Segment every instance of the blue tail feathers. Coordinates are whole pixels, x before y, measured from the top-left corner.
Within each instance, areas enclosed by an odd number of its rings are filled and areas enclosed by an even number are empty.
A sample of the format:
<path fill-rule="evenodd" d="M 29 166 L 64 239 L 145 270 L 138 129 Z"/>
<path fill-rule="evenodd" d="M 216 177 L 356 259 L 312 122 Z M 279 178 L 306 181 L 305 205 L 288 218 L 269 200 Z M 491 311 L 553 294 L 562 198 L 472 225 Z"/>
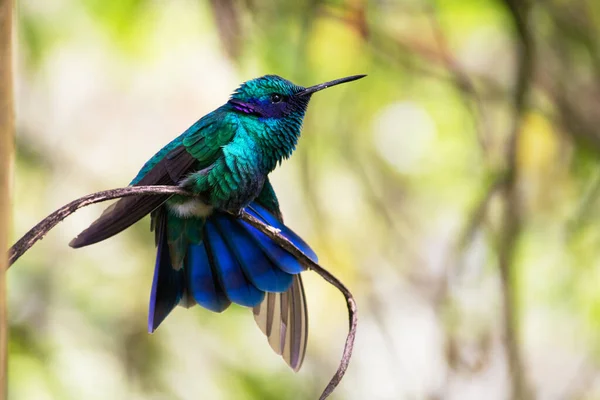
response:
<path fill-rule="evenodd" d="M 216 271 L 219 282 L 224 289 L 226 296 L 233 302 L 244 306 L 253 307 L 261 302 L 264 297 L 264 292 L 259 291 L 248 279 L 245 275 L 234 253 L 225 240 L 224 236 L 228 233 L 226 232 L 220 232 L 213 221 L 209 219 L 205 226 L 205 242 L 209 244 L 210 253 L 209 258 L 214 266 Z"/>
<path fill-rule="evenodd" d="M 234 253 L 243 270 L 244 273 L 255 287 L 262 291 L 269 292 L 285 292 L 290 286 L 292 282 L 292 275 L 278 268 L 265 253 L 261 247 L 257 246 L 247 230 L 244 229 L 239 222 L 230 216 L 226 215 L 217 215 L 214 219 L 229 247 Z"/>
<path fill-rule="evenodd" d="M 188 244 L 182 268 L 174 269 L 168 248 L 175 243 L 169 243 L 166 226 L 168 224 L 165 208 L 156 213 L 157 257 L 151 295 L 148 326 L 149 331 L 153 332 L 187 292 L 199 305 L 216 312 L 222 312 L 233 302 L 250 308 L 262 303 L 266 292 L 285 292 L 291 287 L 294 275 L 305 270 L 295 257 L 281 248 L 265 235 L 250 225 L 228 214 L 216 213 L 205 220 L 198 219 L 198 230 L 202 232 L 201 237 L 184 237 Z M 281 230 L 281 234 L 285 236 L 310 258 L 317 261 L 316 254 L 303 240 L 258 203 L 254 202 L 245 210 L 255 217 Z"/>
<path fill-rule="evenodd" d="M 214 312 L 223 312 L 231 303 L 217 279 L 216 272 L 211 267 L 205 241 L 200 243 L 189 245 L 186 257 L 185 267 L 187 270 L 187 276 L 188 290 L 198 304 Z"/>
<path fill-rule="evenodd" d="M 172 268 L 166 232 L 166 217 L 163 212 L 159 212 L 156 217 L 157 255 L 150 300 L 149 308 L 148 331 L 153 332 L 179 302 L 182 298 L 185 286 L 185 278 L 183 269 L 176 270 Z"/>

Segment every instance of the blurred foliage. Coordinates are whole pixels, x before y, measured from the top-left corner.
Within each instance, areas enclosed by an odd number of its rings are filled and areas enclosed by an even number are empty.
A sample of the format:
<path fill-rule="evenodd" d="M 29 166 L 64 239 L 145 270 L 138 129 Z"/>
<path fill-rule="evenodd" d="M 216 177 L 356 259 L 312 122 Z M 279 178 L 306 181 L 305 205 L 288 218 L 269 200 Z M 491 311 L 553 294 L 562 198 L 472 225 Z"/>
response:
<path fill-rule="evenodd" d="M 305 237 L 319 253 L 322 265 L 340 277 L 355 292 L 360 310 L 359 336 L 348 374 L 334 397 L 340 399 L 508 399 L 512 372 L 523 376 L 536 399 L 600 399 L 600 112 L 600 2 L 593 0 L 551 0 L 540 2 L 501 0 L 334 0 L 324 1 L 210 0 L 18 0 L 17 153 L 14 207 L 15 239 L 52 210 L 82 194 L 127 184 L 147 158 L 201 116 L 220 105 L 241 81 L 272 72 L 305 86 L 351 74 L 368 73 L 367 79 L 317 95 L 311 102 L 299 148 L 272 176 L 288 224 Z M 316 398 L 335 369 L 342 349 L 346 314 L 341 296 L 307 272 L 306 284 L 310 318 L 310 340 L 305 367 L 294 376 L 271 351 L 246 310 L 238 306 L 219 316 L 198 308 L 176 310 L 153 336 L 144 332 L 154 253 L 153 240 L 144 221 L 111 241 L 75 252 L 66 243 L 99 213 L 100 207 L 82 211 L 60 226 L 18 262 L 10 274 L 10 399 L 295 399 Z M 533 72 L 528 81 L 525 106 L 516 122 L 514 112 L 520 49 L 510 4 L 527 11 L 524 25 L 533 38 Z M 508 371 L 503 312 L 507 290 L 516 294 L 514 331 L 523 362 L 522 371 Z M 518 213 L 519 228 L 511 246 L 514 278 L 503 288 L 499 266 L 502 236 L 509 213 Z M 514 171 L 518 209 L 507 207 L 506 170 Z M 514 166 L 507 151 L 515 122 L 518 128 Z"/>

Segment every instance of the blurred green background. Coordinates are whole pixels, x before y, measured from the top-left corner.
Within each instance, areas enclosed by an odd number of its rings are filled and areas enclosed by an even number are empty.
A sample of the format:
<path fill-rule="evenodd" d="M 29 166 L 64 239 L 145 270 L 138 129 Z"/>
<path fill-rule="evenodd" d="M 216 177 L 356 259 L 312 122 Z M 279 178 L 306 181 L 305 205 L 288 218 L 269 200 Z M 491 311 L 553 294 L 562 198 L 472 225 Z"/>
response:
<path fill-rule="evenodd" d="M 323 265 L 345 282 L 357 297 L 360 321 L 354 356 L 334 399 L 600 399 L 600 2 L 593 0 L 550 0 L 539 2 L 508 0 L 330 0 L 294 1 L 244 0 L 17 0 L 17 138 L 13 236 L 15 240 L 47 214 L 73 199 L 92 192 L 126 185 L 151 155 L 203 115 L 222 104 L 242 81 L 273 72 L 305 86 L 352 74 L 367 73 L 369 78 L 317 94 L 310 104 L 298 150 L 271 176 L 288 224 L 314 246 Z M 312 272 L 304 273 L 311 325 L 304 368 L 296 375 L 271 350 L 246 309 L 234 306 L 221 315 L 199 308 L 177 308 L 153 336 L 146 333 L 147 308 L 155 251 L 147 219 L 111 240 L 75 252 L 66 244 L 99 214 L 104 205 L 82 210 L 61 224 L 16 263 L 8 275 L 10 322 L 9 399 L 316 399 L 338 365 L 347 327 L 347 314 L 342 296 Z"/>

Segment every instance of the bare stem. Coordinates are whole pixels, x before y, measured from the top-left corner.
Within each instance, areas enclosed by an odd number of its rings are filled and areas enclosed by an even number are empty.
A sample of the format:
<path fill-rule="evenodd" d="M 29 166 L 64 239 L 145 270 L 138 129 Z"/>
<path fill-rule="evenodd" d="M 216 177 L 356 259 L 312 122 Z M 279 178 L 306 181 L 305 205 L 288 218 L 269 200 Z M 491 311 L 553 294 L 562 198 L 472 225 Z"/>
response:
<path fill-rule="evenodd" d="M 188 195 L 190 194 L 184 190 L 174 186 L 134 186 L 125 188 L 108 190 L 87 195 L 73 201 L 55 211 L 41 221 L 16 242 L 9 250 L 9 260 L 8 267 L 10 267 L 13 263 L 39 240 L 41 239 L 60 222 L 79 209 L 89 205 L 118 198 L 139 195 L 179 194 Z"/>
<path fill-rule="evenodd" d="M 320 400 L 326 399 L 334 390 L 343 378 L 349 364 L 353 349 L 357 326 L 357 306 L 353 296 L 346 286 L 333 275 L 308 257 L 276 229 L 264 223 L 243 211 L 238 217 L 258 229 L 281 247 L 296 257 L 306 268 L 314 271 L 343 294 L 347 304 L 349 316 L 349 332 L 347 336 L 342 357 L 338 368 L 321 395 Z M 193 195 L 178 187 L 174 186 L 130 186 L 130 187 L 108 190 L 87 195 L 73 201 L 57 210 L 44 219 L 29 231 L 9 249 L 9 267 L 13 263 L 60 222 L 79 209 L 92 204 L 123 197 L 139 195 L 162 195 L 166 194 Z"/>
<path fill-rule="evenodd" d="M 12 60 L 12 34 L 13 0 L 0 0 L 0 399 L 5 399 L 7 395 L 7 345 L 8 339 L 6 296 L 6 270 L 7 260 L 5 256 L 8 243 L 8 235 L 10 223 L 10 179 L 13 150 L 14 130 L 13 87 Z"/>

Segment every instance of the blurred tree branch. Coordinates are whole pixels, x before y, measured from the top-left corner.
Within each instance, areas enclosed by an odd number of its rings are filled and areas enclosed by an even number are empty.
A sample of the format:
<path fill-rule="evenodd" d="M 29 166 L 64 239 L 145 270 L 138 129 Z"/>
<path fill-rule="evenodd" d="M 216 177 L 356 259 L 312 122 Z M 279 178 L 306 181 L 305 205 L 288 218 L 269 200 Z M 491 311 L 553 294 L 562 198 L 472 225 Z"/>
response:
<path fill-rule="evenodd" d="M 237 60 L 242 52 L 242 30 L 240 14 L 241 12 L 235 0 L 210 0 L 210 4 L 212 9 L 217 29 L 227 55 L 233 60 Z"/>
<path fill-rule="evenodd" d="M 7 266 L 6 249 L 8 245 L 8 239 L 10 223 L 10 200 L 11 188 L 10 179 L 13 150 L 14 125 L 12 67 L 12 30 L 13 4 L 12 0 L 0 0 L 0 399 L 5 399 L 7 395 L 7 337 L 8 331 L 6 297 L 6 272 Z"/>
<path fill-rule="evenodd" d="M 320 396 L 320 400 L 326 399 L 335 389 L 342 379 L 349 364 L 353 349 L 357 326 L 357 306 L 353 296 L 346 286 L 333 275 L 308 257 L 291 242 L 281 234 L 279 230 L 264 223 L 243 211 L 238 217 L 253 226 L 301 261 L 306 268 L 315 272 L 341 292 L 346 300 L 349 316 L 349 332 L 347 336 L 341 361 L 336 372 Z M 131 186 L 124 188 L 116 189 L 99 192 L 84 196 L 71 202 L 52 213 L 35 226 L 13 245 L 9 252 L 9 267 L 13 263 L 39 240 L 43 237 L 60 222 L 79 209 L 89 205 L 113 199 L 130 196 L 172 194 L 193 195 L 177 186 Z"/>
<path fill-rule="evenodd" d="M 444 64 L 453 77 L 455 85 L 458 89 L 465 104 L 471 112 L 475 124 L 475 128 L 482 151 L 486 154 L 489 152 L 490 144 L 490 135 L 488 121 L 484 104 L 471 78 L 463 69 L 453 56 L 448 47 L 446 38 L 439 21 L 435 7 L 429 6 L 428 13 L 434 35 L 436 41 Z"/>
<path fill-rule="evenodd" d="M 517 51 L 517 71 L 513 102 L 513 125 L 508 141 L 505 195 L 505 205 L 503 229 L 501 235 L 498 256 L 502 287 L 504 323 L 504 337 L 509 374 L 511 378 L 511 399 L 522 400 L 530 399 L 532 395 L 528 386 L 526 375 L 523 366 L 522 354 L 520 350 L 520 318 L 518 296 L 518 289 L 515 276 L 515 251 L 522 228 L 522 207 L 518 184 L 518 166 L 517 155 L 519 135 L 526 110 L 528 95 L 533 80 L 534 62 L 533 38 L 528 22 L 530 6 L 528 2 L 519 0 L 503 0 L 508 10 L 516 31 L 518 44 Z"/>

